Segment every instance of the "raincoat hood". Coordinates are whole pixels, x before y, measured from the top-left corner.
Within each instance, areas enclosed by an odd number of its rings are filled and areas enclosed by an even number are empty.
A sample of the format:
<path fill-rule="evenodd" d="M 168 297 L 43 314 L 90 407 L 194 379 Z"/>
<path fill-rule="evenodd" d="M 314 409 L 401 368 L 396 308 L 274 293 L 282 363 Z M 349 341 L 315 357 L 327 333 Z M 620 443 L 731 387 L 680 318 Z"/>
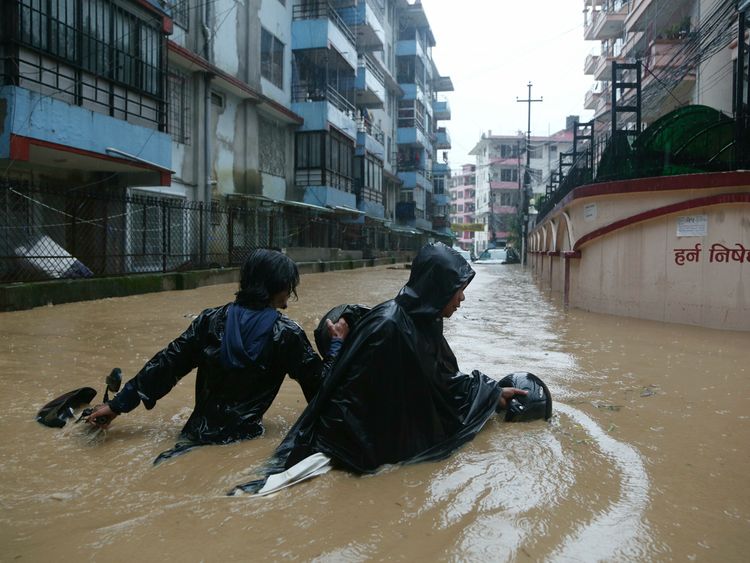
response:
<path fill-rule="evenodd" d="M 441 243 L 432 243 L 423 247 L 412 262 L 410 278 L 396 298 L 396 302 L 411 315 L 426 316 L 438 316 L 458 290 L 466 285 L 473 279 L 475 272 L 464 258 L 451 248 Z"/>

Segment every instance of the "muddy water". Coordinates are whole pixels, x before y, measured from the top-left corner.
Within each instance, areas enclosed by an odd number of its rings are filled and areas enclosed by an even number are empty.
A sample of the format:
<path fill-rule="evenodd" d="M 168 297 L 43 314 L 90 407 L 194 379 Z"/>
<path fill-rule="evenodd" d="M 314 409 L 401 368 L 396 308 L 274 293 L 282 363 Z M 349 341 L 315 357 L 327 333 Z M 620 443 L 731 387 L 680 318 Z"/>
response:
<path fill-rule="evenodd" d="M 0 561 L 107 561 L 180 559 L 188 561 L 306 560 L 333 561 L 389 560 L 532 561 L 746 561 L 750 546 L 750 449 L 750 335 L 560 310 L 554 298 L 538 291 L 527 272 L 516 266 L 477 266 L 478 275 L 466 292 L 467 300 L 445 327 L 463 370 L 478 369 L 497 377 L 516 370 L 534 371 L 549 383 L 557 403 L 551 423 L 509 424 L 492 419 L 478 437 L 446 461 L 385 470 L 367 478 L 335 471 L 267 498 L 228 498 L 223 493 L 251 476 L 299 414 L 305 401 L 295 383 L 288 381 L 266 417 L 267 434 L 246 443 L 202 448 L 153 468 L 153 457 L 172 446 L 192 406 L 192 374 L 150 412 L 140 408 L 117 419 L 107 434 L 92 435 L 70 422 L 62 431 L 43 427 L 33 420 L 36 410 L 52 396 L 85 384 L 103 391 L 103 377 L 116 365 L 129 377 L 203 308 L 230 300 L 234 286 L 214 286 L 191 291 L 145 295 L 0 314 L 0 430 Z M 311 333 L 318 315 L 339 302 L 376 303 L 394 295 L 407 278 L 407 270 L 375 269 L 303 276 L 299 299 L 287 311 Z"/>

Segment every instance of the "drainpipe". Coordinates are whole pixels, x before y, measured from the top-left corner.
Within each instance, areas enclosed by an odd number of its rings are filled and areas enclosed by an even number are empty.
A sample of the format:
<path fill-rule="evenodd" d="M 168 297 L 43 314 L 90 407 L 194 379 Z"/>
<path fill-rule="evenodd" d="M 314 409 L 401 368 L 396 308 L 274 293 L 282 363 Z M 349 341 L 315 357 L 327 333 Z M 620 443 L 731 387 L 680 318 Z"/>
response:
<path fill-rule="evenodd" d="M 203 199 L 204 203 L 204 220 L 205 228 L 203 233 L 202 248 L 202 253 L 204 264 L 208 261 L 209 243 L 211 231 L 211 199 L 213 185 L 211 177 L 211 138 L 210 134 L 211 118 L 211 88 L 212 74 L 207 72 L 204 76 L 204 91 L 203 156 L 205 178 Z M 203 14 L 204 56 L 207 62 L 211 62 L 211 34 L 210 27 L 212 12 L 212 2 L 206 2 Z"/>

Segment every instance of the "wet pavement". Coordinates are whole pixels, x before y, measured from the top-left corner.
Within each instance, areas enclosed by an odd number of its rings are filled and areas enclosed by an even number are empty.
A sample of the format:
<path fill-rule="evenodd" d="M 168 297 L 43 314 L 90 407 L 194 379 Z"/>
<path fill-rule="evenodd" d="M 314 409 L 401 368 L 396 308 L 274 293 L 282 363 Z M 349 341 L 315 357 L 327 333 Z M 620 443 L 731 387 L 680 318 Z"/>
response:
<path fill-rule="evenodd" d="M 464 372 L 478 369 L 498 378 L 512 371 L 532 371 L 549 383 L 556 404 L 552 421 L 511 424 L 493 418 L 474 440 L 445 461 L 385 469 L 375 476 L 357 477 L 338 470 L 265 498 L 225 497 L 225 491 L 253 476 L 304 407 L 304 397 L 295 382 L 287 381 L 265 419 L 266 433 L 259 439 L 226 446 L 204 447 L 153 468 L 152 459 L 173 445 L 192 407 L 194 375 L 189 375 L 150 412 L 142 408 L 116 419 L 109 431 L 94 435 L 72 422 L 60 430 L 43 427 L 33 419 L 40 405 L 65 391 L 88 384 L 102 394 L 105 375 L 117 365 L 128 379 L 203 309 L 231 300 L 236 287 L 228 285 L 71 304 L 0 314 L 0 394 L 2 398 L 0 456 L 0 560 L 155 561 L 166 557 L 191 561 L 301 560 L 642 561 L 745 561 L 750 550 L 750 487 L 746 486 L 750 455 L 750 335 L 560 309 L 558 297 L 539 289 L 521 266 L 477 265 L 478 275 L 466 291 L 466 301 L 446 324 L 446 333 Z M 394 296 L 408 276 L 408 269 L 380 268 L 305 275 L 288 313 L 312 335 L 320 314 L 342 301 L 372 305 Z"/>

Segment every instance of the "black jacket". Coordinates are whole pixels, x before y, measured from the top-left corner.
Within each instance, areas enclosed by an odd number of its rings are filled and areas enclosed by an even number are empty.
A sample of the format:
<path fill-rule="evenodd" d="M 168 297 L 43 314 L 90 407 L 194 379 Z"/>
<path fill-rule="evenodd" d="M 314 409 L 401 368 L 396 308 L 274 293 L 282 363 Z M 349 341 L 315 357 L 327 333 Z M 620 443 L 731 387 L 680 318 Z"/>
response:
<path fill-rule="evenodd" d="M 395 299 L 380 304 L 362 318 L 346 340 L 328 378 L 281 444 L 268 468 L 268 474 L 287 468 L 314 452 L 326 453 L 338 465 L 359 473 L 372 472 L 384 464 L 442 459 L 473 437 L 495 411 L 501 390 L 494 380 L 476 371 L 469 374 L 460 372 L 456 359 L 443 335 L 443 324 L 439 314 L 456 292 L 473 278 L 474 272 L 462 257 L 441 243 L 422 248 L 413 264 L 410 280 Z M 242 490 L 252 490 L 258 485 L 254 485 L 240 486 Z"/>
<path fill-rule="evenodd" d="M 277 394 L 286 373 L 299 382 L 308 401 L 317 393 L 323 376 L 324 365 L 317 353 L 313 350 L 305 333 L 299 325 L 284 315 L 279 315 L 271 328 L 269 338 L 256 359 L 243 368 L 227 368 L 221 359 L 221 342 L 226 327 L 228 305 L 204 310 L 190 325 L 185 332 L 156 354 L 109 404 L 117 412 L 128 412 L 139 403 L 127 405 L 123 397 L 134 387 L 141 402 L 149 410 L 178 383 L 180 379 L 197 367 L 195 390 L 195 408 L 182 430 L 182 438 L 195 443 L 227 443 L 235 440 L 255 437 L 263 432 L 262 417 Z"/>

